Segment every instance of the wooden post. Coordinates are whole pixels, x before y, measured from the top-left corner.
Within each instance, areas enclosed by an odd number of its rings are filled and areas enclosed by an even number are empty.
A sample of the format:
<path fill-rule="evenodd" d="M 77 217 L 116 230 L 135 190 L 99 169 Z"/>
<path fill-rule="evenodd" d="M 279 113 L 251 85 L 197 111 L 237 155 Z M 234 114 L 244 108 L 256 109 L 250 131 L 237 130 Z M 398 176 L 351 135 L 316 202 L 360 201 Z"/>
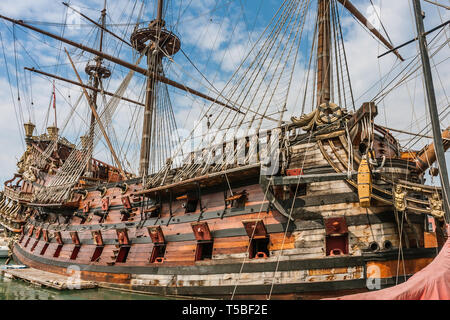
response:
<path fill-rule="evenodd" d="M 450 223 L 450 210 L 449 206 L 450 196 L 450 190 L 446 163 L 442 137 L 440 126 L 435 94 L 427 46 L 421 6 L 419 0 L 413 0 L 414 11 L 418 36 L 420 50 L 423 70 L 427 95 L 428 106 L 431 118 L 431 122 L 433 131 L 433 136 L 434 146 L 439 167 L 440 177 L 443 190 L 443 205 L 445 213 L 445 218 L 447 223 Z"/>

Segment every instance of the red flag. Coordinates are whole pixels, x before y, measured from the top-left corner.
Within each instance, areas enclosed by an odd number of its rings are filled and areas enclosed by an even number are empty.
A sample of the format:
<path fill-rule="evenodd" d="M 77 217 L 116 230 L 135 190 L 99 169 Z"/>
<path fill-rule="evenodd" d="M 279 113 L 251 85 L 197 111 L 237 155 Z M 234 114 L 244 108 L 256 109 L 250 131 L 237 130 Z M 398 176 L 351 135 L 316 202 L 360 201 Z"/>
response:
<path fill-rule="evenodd" d="M 55 83 L 53 80 L 53 107 L 56 111 L 56 102 L 55 87 Z"/>

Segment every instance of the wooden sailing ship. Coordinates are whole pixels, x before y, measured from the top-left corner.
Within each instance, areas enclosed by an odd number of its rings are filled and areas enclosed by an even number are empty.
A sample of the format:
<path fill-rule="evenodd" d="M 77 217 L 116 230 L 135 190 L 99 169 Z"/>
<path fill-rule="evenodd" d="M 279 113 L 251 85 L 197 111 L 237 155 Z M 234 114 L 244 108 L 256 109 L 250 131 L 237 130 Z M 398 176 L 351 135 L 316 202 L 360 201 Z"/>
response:
<path fill-rule="evenodd" d="M 146 28 L 135 28 L 129 44 L 141 55 L 137 63 L 129 63 L 96 49 L 91 48 L 7 17 L 2 18 L 96 55 L 85 71 L 95 80 L 91 86 L 83 84 L 74 66 L 78 81 L 71 81 L 82 88 L 92 110 L 91 125 L 80 146 L 71 144 L 51 128 L 46 136 L 33 136 L 34 124 L 25 124 L 27 149 L 12 180 L 6 182 L 1 201 L 1 224 L 16 235 L 13 251 L 14 260 L 34 268 L 65 275 L 73 265 L 79 266 L 81 278 L 101 282 L 106 286 L 163 294 L 239 298 L 318 298 L 367 291 L 371 279 L 380 279 L 382 287 L 393 285 L 399 275 L 408 277 L 426 266 L 436 255 L 436 235 L 427 229 L 428 216 L 436 220 L 437 242 L 444 243 L 439 233 L 445 221 L 442 188 L 424 185 L 423 174 L 436 159 L 433 143 L 420 150 L 403 150 L 390 131 L 374 123 L 379 109 L 373 101 L 365 103 L 352 113 L 346 110 L 347 105 L 333 103 L 333 56 L 333 47 L 333 35 L 338 38 L 336 8 L 341 4 L 363 23 L 368 22 L 349 1 L 317 0 L 316 41 L 315 109 L 289 122 L 278 121 L 277 126 L 242 138 L 203 147 L 186 157 L 197 160 L 177 165 L 172 156 L 155 171 L 149 172 L 155 140 L 156 113 L 161 84 L 167 84 L 207 100 L 234 115 L 244 113 L 261 120 L 272 116 L 260 110 L 249 112 L 236 97 L 220 94 L 213 98 L 167 78 L 162 70 L 163 60 L 176 54 L 181 48 L 181 40 L 166 28 L 163 15 L 164 1 L 158 0 L 156 18 Z M 147 76 L 145 103 L 136 102 L 144 107 L 139 176 L 133 176 L 124 170 L 109 143 L 116 165 L 112 166 L 91 157 L 96 135 L 108 139 L 104 124 L 106 115 L 97 113 L 97 93 L 109 94 L 118 102 L 124 99 L 123 93 L 106 93 L 98 87 L 112 73 L 102 64 L 103 60 L 108 60 Z M 284 1 L 279 11 L 278 21 L 299 19 L 311 1 Z M 255 149 L 264 136 L 266 154 L 272 155 L 267 162 Z M 375 29 L 370 30 L 392 50 L 392 45 Z M 443 132 L 445 150 L 449 147 L 449 129 Z M 147 70 L 138 66 L 142 58 L 147 58 Z M 234 146 L 231 156 L 227 153 L 229 144 Z M 397 267 L 401 252 L 402 268 Z M 106 30 L 103 18 L 102 33 Z"/>

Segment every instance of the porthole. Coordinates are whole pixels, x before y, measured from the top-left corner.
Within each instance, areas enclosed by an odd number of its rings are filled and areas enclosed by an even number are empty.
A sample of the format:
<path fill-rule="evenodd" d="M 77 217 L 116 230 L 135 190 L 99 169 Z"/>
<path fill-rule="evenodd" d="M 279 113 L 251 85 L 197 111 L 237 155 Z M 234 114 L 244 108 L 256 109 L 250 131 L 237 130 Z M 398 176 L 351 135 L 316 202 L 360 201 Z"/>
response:
<path fill-rule="evenodd" d="M 380 248 L 378 243 L 376 242 L 372 242 L 371 244 L 370 242 L 369 249 L 374 252 L 379 250 Z"/>

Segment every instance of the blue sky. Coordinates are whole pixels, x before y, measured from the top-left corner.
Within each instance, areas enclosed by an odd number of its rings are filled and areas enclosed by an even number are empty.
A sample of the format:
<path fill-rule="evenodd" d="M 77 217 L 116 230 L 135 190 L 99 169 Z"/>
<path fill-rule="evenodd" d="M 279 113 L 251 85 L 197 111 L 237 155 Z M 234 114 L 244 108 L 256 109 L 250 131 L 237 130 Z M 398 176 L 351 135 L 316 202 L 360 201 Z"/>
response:
<path fill-rule="evenodd" d="M 256 37 L 264 28 L 282 2 L 273 0 L 180 0 L 168 2 L 166 17 L 168 27 L 180 36 L 183 49 L 201 72 L 218 88 L 222 88 L 237 67 Z M 3 115 L 0 119 L 0 147 L 5 151 L 0 156 L 0 177 L 2 181 L 10 177 L 24 149 L 22 129 L 18 128 L 21 121 L 30 119 L 37 124 L 38 133 L 42 133 L 46 123 L 52 123 L 52 114 L 47 117 L 52 87 L 49 80 L 23 71 L 23 67 L 33 67 L 71 79 L 76 79 L 73 71 L 69 66 L 58 42 L 25 30 L 21 27 L 12 27 L 11 23 L 2 21 L 0 26 L 11 83 L 11 94 L 2 51 L 0 62 L 0 107 Z M 386 74 L 397 61 L 393 55 L 377 60 L 377 55 L 385 51 L 384 47 L 372 38 L 344 9 L 341 13 L 350 74 L 357 105 L 373 97 L 380 88 L 380 75 Z M 3 0 L 0 4 L 0 14 L 30 22 L 38 27 L 58 34 L 62 32 L 61 24 L 66 18 L 73 23 L 64 29 L 64 36 L 89 46 L 96 47 L 97 31 L 56 0 Z M 426 124 L 428 117 L 425 106 L 422 83 L 419 77 L 392 92 L 379 106 L 380 112 L 376 123 L 409 131 L 418 131 Z M 384 1 L 372 1 L 378 6 L 381 19 L 395 45 L 415 37 L 415 32 L 409 0 Z M 129 21 L 136 22 L 141 2 L 137 1 L 134 14 L 130 19 L 135 0 L 109 0 L 107 4 L 107 27 L 128 39 L 133 26 L 125 26 Z M 204 106 L 203 101 L 195 100 L 177 89 L 169 88 L 178 127 L 189 130 Z M 169 77 L 208 94 L 210 89 L 182 53 L 178 53 L 167 70 Z M 439 72 L 434 73 L 438 104 L 441 109 L 448 105 L 446 91 L 450 74 L 450 64 L 446 59 L 448 55 L 448 45 L 431 60 Z M 62 123 L 69 112 L 80 92 L 78 88 L 56 81 L 58 122 Z M 65 134 L 72 142 L 82 134 L 87 117 L 87 106 L 84 105 L 68 124 Z M 71 0 L 71 4 L 93 19 L 98 21 L 104 0 Z M 448 19 L 449 15 L 445 11 L 422 1 L 423 8 L 426 13 L 425 26 L 429 29 Z M 115 121 L 115 130 L 119 137 L 126 130 L 136 107 L 124 103 L 119 109 Z M 106 51 L 111 54 L 118 54 L 123 60 L 132 61 L 134 57 L 132 50 L 106 35 Z M 126 73 L 125 69 L 107 63 L 115 74 L 105 86 L 111 91 L 115 90 Z M 66 46 L 77 62 L 77 70 L 82 71 L 90 55 Z M 142 76 L 136 76 L 127 95 L 137 99 L 144 80 Z M 140 21 L 150 21 L 154 15 L 154 1 L 148 1 Z M 354 4 L 365 15 L 373 11 L 369 0 L 354 0 Z M 417 53 L 417 47 L 413 44 L 399 51 L 408 61 Z M 104 145 L 100 145 L 97 151 L 99 157 L 108 160 Z M 293 103 L 289 108 L 289 115 L 298 115 L 300 108 Z M 300 51 L 306 53 L 309 49 L 309 43 L 305 40 Z M 414 147 L 419 148 L 430 141 L 425 138 Z M 301 63 L 296 75 L 301 80 L 303 70 Z M 20 108 L 17 99 L 17 80 L 21 97 Z M 450 123 L 447 118 L 441 125 L 446 128 Z M 407 142 L 408 137 L 400 135 L 401 141 Z M 85 74 L 81 72 L 83 81 L 87 81 Z M 135 150 L 140 145 L 136 139 Z M 291 90 L 300 90 L 300 85 Z M 306 28 L 313 29 L 309 23 Z"/>

